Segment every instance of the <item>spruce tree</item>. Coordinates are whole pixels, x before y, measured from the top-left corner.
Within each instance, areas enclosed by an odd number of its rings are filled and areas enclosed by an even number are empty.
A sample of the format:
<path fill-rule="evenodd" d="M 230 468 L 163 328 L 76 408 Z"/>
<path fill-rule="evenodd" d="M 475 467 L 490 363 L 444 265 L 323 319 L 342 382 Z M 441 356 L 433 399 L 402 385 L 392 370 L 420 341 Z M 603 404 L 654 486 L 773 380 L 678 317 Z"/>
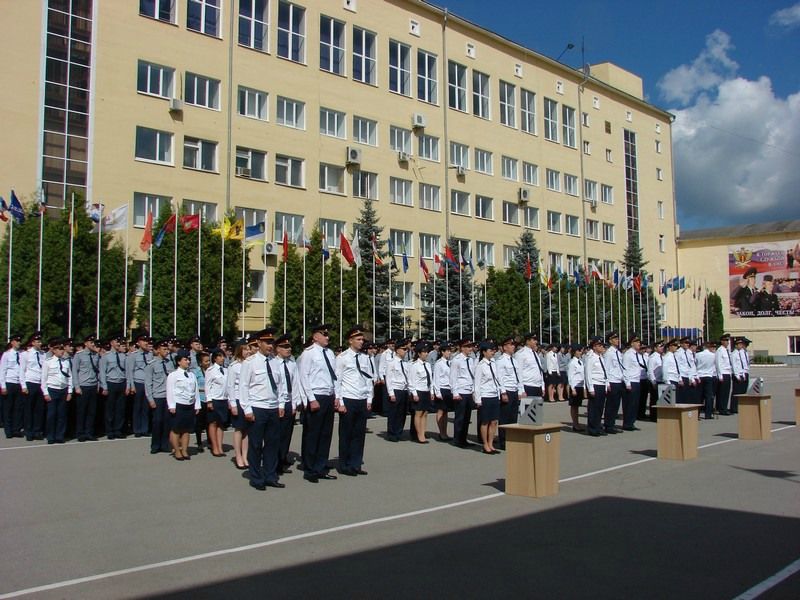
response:
<path fill-rule="evenodd" d="M 361 303 L 359 316 L 362 322 L 368 325 L 375 339 L 388 337 L 388 328 L 390 304 L 389 295 L 389 274 L 390 262 L 388 252 L 384 250 L 386 242 L 382 237 L 384 227 L 379 224 L 379 220 L 374 201 L 364 198 L 359 216 L 354 226 L 359 236 L 359 248 L 352 250 L 360 252 L 362 263 L 362 268 L 364 288 L 368 293 L 367 305 Z M 394 323 L 399 323 L 403 312 L 395 308 L 392 313 L 392 319 Z M 378 265 L 373 255 L 372 242 L 374 238 L 378 258 L 382 264 Z M 375 318 L 373 323 L 372 303 L 373 299 L 373 281 L 374 284 Z"/>
<path fill-rule="evenodd" d="M 704 323 L 706 340 L 718 340 L 723 335 L 724 329 L 724 316 L 721 297 L 715 292 L 708 295 L 704 315 Z"/>

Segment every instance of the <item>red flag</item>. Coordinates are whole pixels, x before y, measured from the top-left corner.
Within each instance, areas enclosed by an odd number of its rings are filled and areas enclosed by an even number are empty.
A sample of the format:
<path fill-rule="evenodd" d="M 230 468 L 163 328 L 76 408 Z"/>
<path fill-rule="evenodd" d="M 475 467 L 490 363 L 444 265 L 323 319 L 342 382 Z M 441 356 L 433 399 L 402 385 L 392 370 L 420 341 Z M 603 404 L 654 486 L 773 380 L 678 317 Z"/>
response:
<path fill-rule="evenodd" d="M 282 244 L 283 244 L 283 260 L 285 263 L 288 262 L 289 251 L 289 247 L 288 234 L 286 229 L 284 228 Z"/>
<path fill-rule="evenodd" d="M 187 233 L 194 229 L 198 229 L 200 226 L 200 220 L 201 214 L 197 213 L 195 214 L 185 215 L 180 218 L 181 223 L 183 227 L 183 231 Z"/>
<path fill-rule="evenodd" d="M 378 254 L 376 240 L 375 236 L 373 236 L 371 241 L 372 245 L 372 253 L 374 258 L 375 264 L 379 266 L 383 266 L 383 263 Z"/>
<path fill-rule="evenodd" d="M 444 276 L 445 274 L 444 266 L 437 252 L 434 257 L 435 272 L 437 276 Z"/>
<path fill-rule="evenodd" d="M 637 292 L 641 293 L 642 289 L 642 279 L 641 274 L 638 274 L 634 279 L 633 284 L 634 288 Z"/>
<path fill-rule="evenodd" d="M 459 265 L 451 251 L 449 247 L 446 244 L 445 261 L 450 262 L 454 269 L 458 272 L 461 270 Z"/>
<path fill-rule="evenodd" d="M 427 283 L 429 282 L 429 278 L 430 276 L 428 268 L 423 258 L 420 255 L 420 266 L 423 272 L 424 278 L 425 278 L 425 282 Z"/>
<path fill-rule="evenodd" d="M 152 226 L 153 218 L 152 211 L 148 211 L 144 234 L 140 243 L 140 247 L 143 252 L 148 252 L 151 247 L 153 239 L 152 236 Z"/>
<path fill-rule="evenodd" d="M 350 266 L 354 266 L 355 260 L 351 246 L 344 234 L 343 230 L 340 234 L 340 251 L 341 255 L 345 258 Z"/>
<path fill-rule="evenodd" d="M 526 278 L 529 282 L 530 281 L 532 277 L 532 268 L 531 263 L 530 256 L 528 253 L 526 261 Z"/>

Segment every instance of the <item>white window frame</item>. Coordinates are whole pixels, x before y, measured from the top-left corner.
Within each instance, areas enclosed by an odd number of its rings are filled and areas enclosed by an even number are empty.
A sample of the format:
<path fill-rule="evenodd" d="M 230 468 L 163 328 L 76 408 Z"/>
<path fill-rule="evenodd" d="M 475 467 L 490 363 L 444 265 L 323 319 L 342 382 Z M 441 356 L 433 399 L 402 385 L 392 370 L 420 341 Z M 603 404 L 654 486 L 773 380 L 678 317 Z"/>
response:
<path fill-rule="evenodd" d="M 592 219 L 586 219 L 585 228 L 586 238 L 590 240 L 600 240 L 600 227 L 599 221 Z"/>
<path fill-rule="evenodd" d="M 320 15 L 320 70 L 341 76 L 346 76 L 346 23 L 325 15 Z M 324 34 L 328 35 L 330 41 L 324 41 Z M 327 68 L 323 65 L 326 59 L 328 63 Z"/>
<path fill-rule="evenodd" d="M 579 196 L 580 192 L 579 187 L 579 177 L 574 175 L 565 173 L 564 176 L 564 190 L 565 194 L 573 196 Z"/>
<path fill-rule="evenodd" d="M 572 276 L 575 272 L 580 270 L 581 264 L 581 257 L 574 255 L 567 255 L 567 275 Z"/>
<path fill-rule="evenodd" d="M 361 116 L 353 115 L 353 141 L 357 143 L 373 146 L 378 146 L 378 140 L 377 136 L 378 126 L 377 121 L 372 120 Z"/>
<path fill-rule="evenodd" d="M 415 309 L 414 296 L 414 282 L 393 281 L 393 291 L 392 308 L 411 310 Z M 399 298 L 399 301 L 395 301 L 395 298 Z"/>
<path fill-rule="evenodd" d="M 602 225 L 602 229 L 603 241 L 609 243 L 615 243 L 615 225 L 611 223 L 605 223 L 605 221 Z"/>
<path fill-rule="evenodd" d="M 450 213 L 463 216 L 470 216 L 471 203 L 470 202 L 470 193 L 463 191 L 453 189 L 455 190 L 451 190 L 450 207 Z"/>
<path fill-rule="evenodd" d="M 320 230 L 325 238 L 329 249 L 339 249 L 340 245 L 340 237 L 345 225 L 344 221 L 329 219 L 320 219 L 319 224 Z"/>
<path fill-rule="evenodd" d="M 657 210 L 658 218 L 661 220 L 665 219 L 664 218 L 664 202 L 662 201 L 657 201 Z"/>
<path fill-rule="evenodd" d="M 344 195 L 346 192 L 345 177 L 345 168 L 341 166 L 323 163 L 319 164 L 319 192 L 339 195 Z"/>
<path fill-rule="evenodd" d="M 536 110 L 536 94 L 533 92 L 524 88 L 520 88 L 521 127 L 521 131 L 533 135 L 537 135 Z"/>
<path fill-rule="evenodd" d="M 266 302 L 266 279 L 264 270 L 258 269 L 251 269 L 249 272 L 249 278 L 247 284 L 251 292 L 250 302 Z"/>
<path fill-rule="evenodd" d="M 658 243 L 659 251 L 663 253 L 667 252 L 666 251 L 665 246 L 665 237 L 663 234 L 659 234 L 658 239 Z"/>
<path fill-rule="evenodd" d="M 183 209 L 186 214 L 195 214 L 200 213 L 202 221 L 208 223 L 213 223 L 217 221 L 217 204 L 212 202 L 207 202 L 188 199 L 183 199 L 182 206 Z"/>
<path fill-rule="evenodd" d="M 606 149 L 606 161 L 610 163 L 614 162 L 613 161 L 612 149 Z"/>
<path fill-rule="evenodd" d="M 277 41 L 277 56 L 284 59 L 301 64 L 306 64 L 305 52 L 306 32 L 305 11 L 304 7 L 282 0 L 278 1 Z M 283 10 L 288 10 L 288 23 L 280 23 Z"/>
<path fill-rule="evenodd" d="M 516 259 L 517 248 L 514 246 L 503 245 L 503 268 L 508 268 L 510 265 Z"/>
<path fill-rule="evenodd" d="M 477 264 L 482 264 L 486 267 L 491 267 L 495 266 L 494 249 L 494 243 L 490 242 L 476 241 L 476 256 Z"/>
<path fill-rule="evenodd" d="M 516 128 L 516 85 L 500 80 L 499 87 L 500 124 L 512 128 Z"/>
<path fill-rule="evenodd" d="M 519 181 L 518 170 L 518 159 L 503 155 L 501 158 L 501 174 L 503 179 L 514 181 Z"/>
<path fill-rule="evenodd" d="M 184 154 L 183 167 L 187 169 L 214 173 L 218 172 L 218 142 L 188 136 L 184 136 Z M 191 164 L 187 164 L 187 149 L 194 154 L 194 159 Z M 209 169 L 206 161 L 210 157 L 213 163 Z"/>
<path fill-rule="evenodd" d="M 449 150 L 450 158 L 450 166 L 457 167 L 462 167 L 465 169 L 469 169 L 469 146 L 458 142 L 451 141 Z"/>
<path fill-rule="evenodd" d="M 137 67 L 137 89 L 138 93 L 159 98 L 170 99 L 174 98 L 174 81 L 175 69 L 170 67 L 149 62 L 139 59 Z"/>
<path fill-rule="evenodd" d="M 440 191 L 441 187 L 433 184 L 419 183 L 419 206 L 421 209 L 439 212 L 441 211 Z"/>
<path fill-rule="evenodd" d="M 300 158 L 291 157 L 286 155 L 275 154 L 275 178 L 274 180 L 276 184 L 300 189 L 305 188 L 305 161 Z M 299 175 L 299 181 L 295 181 L 295 175 Z"/>
<path fill-rule="evenodd" d="M 414 257 L 414 235 L 412 231 L 396 229 L 390 229 L 389 236 L 392 242 L 394 249 L 394 256 L 401 257 L 404 249 L 407 257 Z"/>
<path fill-rule="evenodd" d="M 493 175 L 493 153 L 490 151 L 475 147 L 475 171 L 478 173 L 482 173 L 488 175 Z"/>
<path fill-rule="evenodd" d="M 656 168 L 656 178 L 658 181 L 662 181 L 663 179 L 663 170 L 660 168 Z"/>
<path fill-rule="evenodd" d="M 563 265 L 563 255 L 559 253 L 548 252 L 548 271 L 554 270 L 558 272 L 561 272 Z"/>
<path fill-rule="evenodd" d="M 544 105 L 543 115 L 544 121 L 544 139 L 557 143 L 559 142 L 559 119 L 558 102 L 554 100 L 545 97 L 543 101 Z"/>
<path fill-rule="evenodd" d="M 269 53 L 269 38 L 270 34 L 269 21 L 269 2 L 264 0 L 263 7 L 263 13 L 259 15 L 254 14 L 256 0 L 239 0 L 238 27 L 238 32 L 237 41 L 240 46 L 245 47 L 261 52 Z M 248 5 L 250 15 L 243 14 L 243 10 Z M 243 31 L 245 33 L 243 42 Z"/>
<path fill-rule="evenodd" d="M 418 49 L 417 54 L 417 99 L 430 104 L 438 105 L 438 56 L 426 50 Z"/>
<path fill-rule="evenodd" d="M 241 166 L 250 170 L 249 178 L 258 181 L 267 181 L 267 172 L 268 168 L 267 153 L 268 152 L 249 148 L 237 146 L 235 156 L 235 163 L 237 168 Z"/>
<path fill-rule="evenodd" d="M 662 145 L 660 140 L 655 140 L 655 149 L 656 153 L 662 153 Z"/>
<path fill-rule="evenodd" d="M 236 206 L 234 210 L 234 218 L 237 220 L 241 219 L 246 227 L 253 226 L 262 222 L 266 224 L 267 212 L 266 210 L 249 208 Z"/>
<path fill-rule="evenodd" d="M 320 107 L 320 134 L 323 135 L 340 139 L 346 139 L 346 113 L 323 107 Z"/>
<path fill-rule="evenodd" d="M 352 65 L 353 73 L 353 80 L 373 86 L 377 85 L 377 35 L 373 32 L 360 27 L 353 26 L 353 61 Z M 356 47 L 360 47 L 361 52 L 356 51 Z"/>
<path fill-rule="evenodd" d="M 357 169 L 352 172 L 353 184 L 353 196 L 359 198 L 374 200 L 378 200 L 378 174 Z"/>
<path fill-rule="evenodd" d="M 589 155 L 591 155 L 591 145 L 589 141 L 584 139 L 583 144 L 583 150 L 584 154 Z"/>
<path fill-rule="evenodd" d="M 221 38 L 222 22 L 221 0 L 188 0 L 187 9 L 187 30 L 193 31 L 217 38 Z M 191 23 L 193 7 L 200 10 L 199 29 L 191 26 Z M 216 14 L 216 20 L 213 24 L 213 30 L 209 17 Z"/>
<path fill-rule="evenodd" d="M 575 109 L 566 105 L 562 105 L 562 113 L 563 145 L 572 148 L 577 148 L 576 139 L 576 123 L 575 121 L 576 113 Z"/>
<path fill-rule="evenodd" d="M 418 154 L 421 159 L 423 159 L 435 162 L 440 162 L 439 138 L 434 136 L 423 134 L 418 134 Z"/>
<path fill-rule="evenodd" d="M 143 16 L 164 22 L 175 24 L 176 22 L 176 4 L 175 0 L 154 0 L 153 5 L 153 15 L 142 11 L 142 6 L 141 1 L 139 7 L 139 14 Z M 165 13 L 169 13 L 169 18 L 165 19 L 161 17 Z"/>
<path fill-rule="evenodd" d="M 435 234 L 419 233 L 419 240 L 420 256 L 424 259 L 433 259 L 434 255 L 438 253 L 440 245 L 440 236 Z"/>
<path fill-rule="evenodd" d="M 133 264 L 135 268 L 136 275 L 135 294 L 137 297 L 141 297 L 145 295 L 145 291 L 148 287 L 147 282 L 147 275 L 148 261 L 140 260 L 134 260 Z"/>
<path fill-rule="evenodd" d="M 482 119 L 491 120 L 491 100 L 490 77 L 489 75 L 473 69 L 472 86 L 472 114 Z"/>
<path fill-rule="evenodd" d="M 219 95 L 220 81 L 215 79 L 194 73 L 186 72 L 185 77 L 185 90 L 184 99 L 186 104 L 219 111 L 220 109 L 220 99 Z"/>
<path fill-rule="evenodd" d="M 539 180 L 538 173 L 539 175 L 538 165 L 531 163 L 523 161 L 523 182 L 528 185 L 539 186 Z"/>
<path fill-rule="evenodd" d="M 398 152 L 405 152 L 411 155 L 413 151 L 412 144 L 412 131 L 401 127 L 391 125 L 390 128 L 390 150 Z"/>
<path fill-rule="evenodd" d="M 448 61 L 448 106 L 453 109 L 462 112 L 467 112 L 467 84 L 466 80 L 468 67 L 454 61 Z"/>
<path fill-rule="evenodd" d="M 503 201 L 503 223 L 506 224 L 519 226 L 520 222 L 519 213 L 520 213 L 518 204 L 513 202 L 507 201 Z"/>
<path fill-rule="evenodd" d="M 154 223 L 160 215 L 162 208 L 166 205 L 171 205 L 172 198 L 167 196 L 134 192 L 133 199 L 133 227 L 142 229 L 146 226 L 147 214 L 152 209 Z"/>
<path fill-rule="evenodd" d="M 563 230 L 562 221 L 562 213 L 556 211 L 552 211 L 548 210 L 547 215 L 547 231 L 550 233 L 561 234 Z"/>
<path fill-rule="evenodd" d="M 295 129 L 305 130 L 305 103 L 301 101 L 285 97 L 278 96 L 276 104 L 276 124 Z"/>
<path fill-rule="evenodd" d="M 389 43 L 389 88 L 390 92 L 409 97 L 411 96 L 411 67 L 410 63 L 411 47 L 408 45 L 390 38 Z"/>
<path fill-rule="evenodd" d="M 392 204 L 413 207 L 413 181 L 396 177 L 390 177 L 390 203 Z"/>
<path fill-rule="evenodd" d="M 584 182 L 584 198 L 589 201 L 596 202 L 598 198 L 597 194 L 598 192 L 597 187 L 597 182 L 591 180 L 585 179 Z"/>
<path fill-rule="evenodd" d="M 540 230 L 540 212 L 538 207 L 526 206 L 523 209 L 524 228 L 525 227 L 529 229 Z"/>
<path fill-rule="evenodd" d="M 136 126 L 135 160 L 164 165 L 174 165 L 174 134 L 168 132 L 146 127 Z M 154 156 L 152 157 L 141 155 L 144 149 L 140 147 L 140 137 L 147 132 L 152 132 L 155 136 L 153 143 Z M 164 154 L 164 158 L 158 158 Z"/>
<path fill-rule="evenodd" d="M 600 200 L 605 204 L 614 205 L 614 200 L 613 187 L 606 184 L 601 184 L 601 195 Z"/>
<path fill-rule="evenodd" d="M 488 220 L 494 220 L 493 213 L 493 198 L 483 195 L 475 194 L 475 217 L 479 219 Z"/>
<path fill-rule="evenodd" d="M 263 91 L 253 89 L 242 86 L 238 86 L 237 100 L 237 113 L 242 116 L 263 121 L 267 121 L 269 112 L 268 103 L 268 93 Z"/>
<path fill-rule="evenodd" d="M 546 168 L 546 188 L 551 191 L 557 192 L 561 192 L 561 173 L 557 170 Z"/>
<path fill-rule="evenodd" d="M 580 237 L 580 217 L 574 215 L 566 214 L 564 222 L 564 230 L 566 235 L 576 237 Z"/>
<path fill-rule="evenodd" d="M 282 244 L 283 236 L 283 228 L 285 222 L 286 224 L 287 236 L 291 244 L 295 242 L 300 236 L 303 225 L 304 216 L 297 214 L 275 212 L 274 240 Z"/>

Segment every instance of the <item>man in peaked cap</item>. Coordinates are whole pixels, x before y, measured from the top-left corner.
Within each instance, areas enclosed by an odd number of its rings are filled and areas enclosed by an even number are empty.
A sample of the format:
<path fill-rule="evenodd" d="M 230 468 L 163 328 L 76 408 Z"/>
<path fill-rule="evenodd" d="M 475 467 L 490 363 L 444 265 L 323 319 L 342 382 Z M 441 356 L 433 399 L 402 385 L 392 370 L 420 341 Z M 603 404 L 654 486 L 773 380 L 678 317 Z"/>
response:
<path fill-rule="evenodd" d="M 611 331 L 606 337 L 609 346 L 603 357 L 604 365 L 606 370 L 609 387 L 606 397 L 604 417 L 604 430 L 610 434 L 619 433 L 623 429 L 616 424 L 624 388 L 622 366 L 622 354 L 619 349 L 620 340 L 617 331 Z"/>
<path fill-rule="evenodd" d="M 336 358 L 335 375 L 335 397 L 339 404 L 339 469 L 342 474 L 349 476 L 364 475 L 368 473 L 362 469 L 363 462 L 367 416 L 372 404 L 373 393 L 373 378 L 367 357 L 361 353 L 364 342 L 364 326 L 356 325 L 347 331 L 344 337 L 349 347 Z"/>
<path fill-rule="evenodd" d="M 292 359 L 292 337 L 290 333 L 285 333 L 274 340 L 274 347 L 276 355 L 272 368 L 283 371 L 286 385 L 287 396 L 284 408 L 284 415 L 280 419 L 280 440 L 278 458 L 278 474 L 291 473 L 291 463 L 289 459 L 289 452 L 295 421 L 296 411 L 302 404 L 302 389 L 297 374 L 297 364 Z"/>
<path fill-rule="evenodd" d="M 123 336 L 109 338 L 110 350 L 101 357 L 99 363 L 99 372 L 98 376 L 103 395 L 106 400 L 105 404 L 106 432 L 108 439 L 124 439 L 123 430 L 125 415 L 126 375 L 125 357 L 121 352 L 120 340 L 124 340 Z"/>
<path fill-rule="evenodd" d="M 744 272 L 740 286 L 731 294 L 731 304 L 743 312 L 752 312 L 756 310 L 759 292 L 756 286 L 756 276 L 758 272 L 755 267 L 750 267 Z"/>
<path fill-rule="evenodd" d="M 163 338 L 153 343 L 153 360 L 149 362 L 145 369 L 145 391 L 148 403 L 153 415 L 150 453 L 169 452 L 169 411 L 166 398 L 167 377 L 175 368 L 175 362 L 169 358 L 169 339 Z"/>
<path fill-rule="evenodd" d="M 83 343 L 84 349 L 76 353 L 72 361 L 72 372 L 75 396 L 77 407 L 76 434 L 78 442 L 95 441 L 95 425 L 99 384 L 99 374 L 100 358 L 96 351 L 95 343 L 96 339 L 94 335 L 84 337 Z"/>
<path fill-rule="evenodd" d="M 149 415 L 150 409 L 145 390 L 145 367 L 154 359 L 149 349 L 152 339 L 145 331 L 135 337 L 136 350 L 128 354 L 126 358 L 126 376 L 128 392 L 132 401 L 132 430 L 136 438 L 147 435 L 149 426 Z"/>
<path fill-rule="evenodd" d="M 543 397 L 544 385 L 544 367 L 539 353 L 538 338 L 536 334 L 531 331 L 523 335 L 524 344 L 517 354 L 523 386 L 527 397 Z"/>
<path fill-rule="evenodd" d="M 19 369 L 21 361 L 20 348 L 23 336 L 19 334 L 14 334 L 10 338 L 0 361 L 0 388 L 2 392 L 2 417 L 6 438 L 22 437 L 22 431 L 24 412 L 22 389 Z"/>
<path fill-rule="evenodd" d="M 41 385 L 41 366 L 46 356 L 42 348 L 42 335 L 41 331 L 36 331 L 29 338 L 27 344 L 28 348 L 21 356 L 20 372 L 21 390 L 24 400 L 24 431 L 27 440 L 43 439 L 45 406 Z"/>

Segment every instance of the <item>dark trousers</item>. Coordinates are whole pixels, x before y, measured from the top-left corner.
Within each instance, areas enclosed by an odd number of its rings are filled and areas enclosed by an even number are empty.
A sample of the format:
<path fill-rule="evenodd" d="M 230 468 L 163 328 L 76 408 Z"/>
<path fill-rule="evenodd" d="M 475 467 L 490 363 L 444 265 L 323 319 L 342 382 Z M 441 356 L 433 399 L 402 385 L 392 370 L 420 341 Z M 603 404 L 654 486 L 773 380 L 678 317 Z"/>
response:
<path fill-rule="evenodd" d="M 650 394 L 650 389 L 649 380 L 643 378 L 640 382 L 640 391 L 639 398 L 638 415 L 638 419 L 640 420 L 645 418 L 647 413 L 648 398 Z"/>
<path fill-rule="evenodd" d="M 625 385 L 623 388 L 623 402 L 622 406 L 623 416 L 623 428 L 630 428 L 634 426 L 639 413 L 640 391 L 640 382 L 630 382 L 630 391 Z"/>
<path fill-rule="evenodd" d="M 740 379 L 733 377 L 732 382 L 732 392 L 730 402 L 730 412 L 734 413 L 738 413 L 738 402 L 737 395 L 747 394 L 748 381 L 746 376 Z"/>
<path fill-rule="evenodd" d="M 717 381 L 718 381 L 716 377 L 701 377 L 700 381 L 701 401 L 705 408 L 705 418 L 709 419 L 713 418 L 715 395 Z"/>
<path fill-rule="evenodd" d="M 658 399 L 658 383 L 654 383 L 649 380 L 647 382 L 648 392 L 649 416 L 651 420 L 656 420 L 656 410 L 658 409 L 653 408 L 656 406 Z"/>
<path fill-rule="evenodd" d="M 677 388 L 677 393 L 676 404 L 689 404 L 693 403 L 693 397 L 692 399 L 693 389 L 690 384 L 690 379 L 687 377 L 681 377 L 683 384 L 682 386 L 678 385 Z"/>
<path fill-rule="evenodd" d="M 161 450 L 167 452 L 169 451 L 169 438 L 170 428 L 169 419 L 170 415 L 167 404 L 166 398 L 153 398 L 156 406 L 152 411 L 153 416 L 153 420 L 151 442 L 151 450 Z"/>
<path fill-rule="evenodd" d="M 379 415 L 383 415 L 384 401 L 384 395 L 386 386 L 382 384 L 380 385 L 375 385 L 374 388 L 373 401 L 371 410 L 371 414 Z"/>
<path fill-rule="evenodd" d="M 732 384 L 732 376 L 729 374 L 722 374 L 722 381 L 718 380 L 718 386 L 716 398 L 716 407 L 718 412 L 722 414 L 728 412 L 731 394 Z"/>
<path fill-rule="evenodd" d="M 28 382 L 26 384 L 28 392 L 25 399 L 24 414 L 24 428 L 26 437 L 29 441 L 35 438 L 41 438 L 44 430 L 45 408 L 45 404 L 40 383 Z"/>
<path fill-rule="evenodd" d="M 388 405 L 387 426 L 387 439 L 399 439 L 402 435 L 405 425 L 408 407 L 408 400 L 409 394 L 407 390 L 394 390 L 395 402 L 389 401 Z"/>
<path fill-rule="evenodd" d="M 248 435 L 249 444 L 248 451 L 249 471 L 252 485 L 261 485 L 277 481 L 278 456 L 280 441 L 280 421 L 278 409 L 269 409 L 253 407 L 254 421 L 249 424 Z"/>
<path fill-rule="evenodd" d="M 367 399 L 348 399 L 344 399 L 347 412 L 339 414 L 339 468 L 343 470 L 352 469 L 361 469 L 363 462 L 366 430 L 367 412 Z"/>
<path fill-rule="evenodd" d="M 604 414 L 604 427 L 608 429 L 614 427 L 619 411 L 623 393 L 625 388 L 624 384 L 620 382 L 621 383 L 610 383 L 610 391 L 606 394 Z"/>
<path fill-rule="evenodd" d="M 81 394 L 75 394 L 74 398 L 77 405 L 76 436 L 80 439 L 85 439 L 94 437 L 94 427 L 98 390 L 97 386 L 80 386 Z"/>
<path fill-rule="evenodd" d="M 524 389 L 527 397 L 543 397 L 543 391 L 541 387 L 536 387 L 532 386 L 524 385 Z"/>
<path fill-rule="evenodd" d="M 500 423 L 501 425 L 517 423 L 520 401 L 519 395 L 517 391 L 507 391 L 508 403 L 501 403 L 500 410 Z M 505 433 L 505 429 L 499 428 L 499 438 L 500 444 L 504 446 L 506 434 Z"/>
<path fill-rule="evenodd" d="M 312 413 L 308 407 L 304 418 L 303 439 L 303 466 L 307 475 L 322 475 L 328 472 L 327 466 L 332 438 L 334 415 L 334 395 L 319 395 L 315 395 L 315 399 L 319 404 L 319 410 Z"/>
<path fill-rule="evenodd" d="M 385 382 L 381 387 L 381 394 L 380 411 L 376 411 L 373 405 L 373 411 L 384 416 L 388 416 L 389 407 L 391 406 L 390 399 L 390 394 L 388 386 Z"/>
<path fill-rule="evenodd" d="M 21 385 L 17 383 L 7 382 L 6 387 L 7 393 L 3 400 L 3 421 L 5 434 L 8 438 L 21 435 L 24 415 L 24 396 L 21 391 Z"/>
<path fill-rule="evenodd" d="M 284 417 L 280 419 L 279 466 L 284 465 L 289 463 L 288 456 L 292 438 L 295 421 L 295 417 L 293 414 L 293 404 L 291 401 L 284 404 Z"/>
<path fill-rule="evenodd" d="M 136 391 L 133 400 L 132 428 L 134 434 L 145 435 L 148 433 L 149 423 L 149 403 L 146 396 L 144 383 L 135 382 L 134 386 Z"/>
<path fill-rule="evenodd" d="M 124 424 L 125 414 L 126 383 L 124 382 L 107 382 L 108 388 L 108 392 L 105 411 L 106 421 L 106 435 L 112 436 L 121 437 Z"/>
<path fill-rule="evenodd" d="M 460 394 L 461 400 L 455 402 L 454 435 L 455 443 L 459 445 L 466 445 L 468 441 L 467 436 L 472 412 L 473 394 Z"/>
<path fill-rule="evenodd" d="M 47 405 L 47 438 L 49 443 L 64 441 L 66 432 L 67 398 L 68 391 L 67 388 L 62 389 L 48 388 L 48 394 L 51 398 Z"/>
<path fill-rule="evenodd" d="M 587 426 L 589 433 L 599 433 L 602 429 L 602 419 L 606 402 L 606 390 L 605 386 L 593 385 L 594 396 L 589 395 L 588 400 L 588 411 Z"/>

